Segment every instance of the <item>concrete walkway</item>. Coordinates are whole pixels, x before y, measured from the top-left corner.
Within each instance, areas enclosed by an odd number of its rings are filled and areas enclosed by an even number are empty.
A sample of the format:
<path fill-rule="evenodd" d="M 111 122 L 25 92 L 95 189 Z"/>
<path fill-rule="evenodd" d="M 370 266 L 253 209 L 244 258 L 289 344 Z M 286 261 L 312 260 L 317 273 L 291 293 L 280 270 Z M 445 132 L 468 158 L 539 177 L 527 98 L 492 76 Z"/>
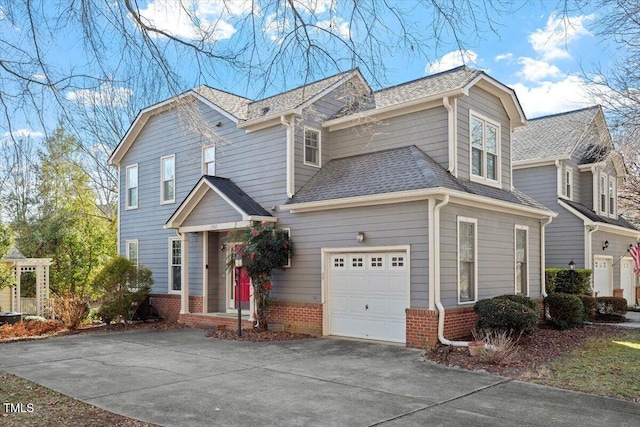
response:
<path fill-rule="evenodd" d="M 0 369 L 28 379 L 107 410 L 142 420 L 168 426 L 478 426 L 636 426 L 640 417 L 640 405 L 632 403 L 540 386 L 490 375 L 443 367 L 421 360 L 421 352 L 397 346 L 335 339 L 320 339 L 272 343 L 255 343 L 222 341 L 206 338 L 204 329 L 185 329 L 165 331 L 138 331 L 65 337 L 36 341 L 0 344 Z M 10 397 L 0 395 L 0 400 L 15 403 L 10 401 Z"/>

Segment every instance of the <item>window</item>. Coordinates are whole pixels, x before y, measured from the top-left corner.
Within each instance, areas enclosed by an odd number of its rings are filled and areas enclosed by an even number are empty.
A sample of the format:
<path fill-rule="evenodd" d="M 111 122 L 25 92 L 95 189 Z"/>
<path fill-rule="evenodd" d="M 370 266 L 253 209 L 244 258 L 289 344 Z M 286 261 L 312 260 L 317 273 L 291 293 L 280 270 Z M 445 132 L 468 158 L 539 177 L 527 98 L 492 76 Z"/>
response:
<path fill-rule="evenodd" d="M 403 255 L 392 255 L 391 258 L 391 266 L 389 266 L 393 269 L 403 269 L 405 266 L 405 256 Z"/>
<path fill-rule="evenodd" d="M 361 256 L 352 256 L 351 259 L 351 268 L 355 269 L 359 269 L 364 268 L 365 264 L 364 263 L 364 258 Z"/>
<path fill-rule="evenodd" d="M 564 194 L 568 199 L 572 199 L 573 183 L 573 171 L 570 167 L 566 167 L 565 172 L 565 194 Z"/>
<path fill-rule="evenodd" d="M 528 295 L 528 227 L 516 225 L 515 234 L 515 294 L 521 294 Z"/>
<path fill-rule="evenodd" d="M 477 282 L 476 275 L 477 267 L 476 263 L 477 253 L 476 247 L 477 237 L 477 219 L 458 217 L 458 295 L 460 303 L 470 302 L 474 302 L 476 298 L 476 292 Z"/>
<path fill-rule="evenodd" d="M 161 160 L 161 177 L 162 181 L 161 188 L 161 203 L 171 203 L 175 202 L 175 155 L 164 157 Z"/>
<path fill-rule="evenodd" d="M 383 257 L 375 255 L 370 257 L 370 268 L 373 269 L 383 269 L 384 267 Z"/>
<path fill-rule="evenodd" d="M 126 243 L 126 256 L 128 260 L 132 262 L 135 266 L 137 268 L 139 264 L 139 260 L 138 241 L 136 240 L 127 240 Z"/>
<path fill-rule="evenodd" d="M 169 263 L 170 267 L 169 274 L 169 292 L 181 292 L 181 281 L 182 259 L 182 243 L 180 238 L 175 237 L 169 239 Z"/>
<path fill-rule="evenodd" d="M 203 169 L 203 174 L 208 175 L 215 176 L 215 146 L 211 146 L 203 147 L 202 155 Z"/>
<path fill-rule="evenodd" d="M 495 184 L 499 183 L 500 165 L 499 152 L 500 130 L 499 125 L 493 123 L 476 115 L 472 115 L 470 119 L 471 151 L 471 178 L 475 180 L 485 181 L 491 181 Z"/>
<path fill-rule="evenodd" d="M 611 216 L 615 216 L 616 212 L 616 189 L 615 178 L 613 177 L 609 177 L 608 195 L 609 197 L 609 213 Z"/>
<path fill-rule="evenodd" d="M 304 164 L 309 165 L 316 166 L 320 166 L 320 132 L 312 129 L 305 128 L 304 133 Z"/>
<path fill-rule="evenodd" d="M 126 209 L 134 209 L 138 207 L 138 164 L 126 167 Z"/>
<path fill-rule="evenodd" d="M 600 176 L 600 183 L 599 187 L 600 191 L 600 203 L 599 208 L 600 212 L 602 212 L 606 214 L 607 210 L 607 184 L 606 175 L 602 174 Z"/>

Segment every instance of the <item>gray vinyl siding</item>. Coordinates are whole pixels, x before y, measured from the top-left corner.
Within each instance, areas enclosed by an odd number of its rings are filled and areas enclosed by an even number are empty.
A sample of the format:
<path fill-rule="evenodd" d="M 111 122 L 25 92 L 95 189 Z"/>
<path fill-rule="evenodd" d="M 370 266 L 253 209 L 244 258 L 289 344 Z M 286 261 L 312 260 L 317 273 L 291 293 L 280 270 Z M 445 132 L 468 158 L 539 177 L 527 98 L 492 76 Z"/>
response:
<path fill-rule="evenodd" d="M 514 187 L 550 209 L 556 210 L 557 206 L 557 169 L 555 165 L 547 165 L 545 166 L 533 167 L 522 169 L 517 169 L 513 171 Z"/>
<path fill-rule="evenodd" d="M 589 208 L 593 208 L 593 175 L 591 171 L 583 171 L 579 173 L 580 191 L 579 195 L 580 199 L 578 202 Z"/>
<path fill-rule="evenodd" d="M 225 292 L 224 283 L 224 265 L 221 270 L 219 259 L 224 259 L 223 253 L 220 249 L 220 233 L 208 232 L 208 251 L 209 259 L 207 263 L 207 275 L 208 287 L 207 300 L 208 312 L 223 312 L 225 308 L 224 305 Z"/>
<path fill-rule="evenodd" d="M 566 268 L 572 258 L 579 268 L 584 268 L 585 244 L 585 229 L 584 222 L 573 214 L 558 204 L 553 210 L 559 214 L 546 228 L 546 267 L 551 267 Z"/>
<path fill-rule="evenodd" d="M 275 274 L 273 295 L 278 299 L 290 301 L 312 302 L 321 303 L 321 248 L 357 248 L 385 246 L 410 245 L 411 279 L 411 307 L 428 308 L 428 203 L 423 201 L 356 208 L 350 208 L 306 213 L 288 214 L 283 212 L 279 217 L 278 226 L 291 229 L 294 252 L 290 268 Z M 360 231 L 365 232 L 366 238 L 362 244 L 356 243 L 355 236 Z"/>
<path fill-rule="evenodd" d="M 447 113 L 444 107 L 437 107 L 367 124 L 330 132 L 333 159 L 406 146 L 415 145 L 426 153 L 445 168 L 448 168 L 448 136 Z"/>
<path fill-rule="evenodd" d="M 500 148 L 501 164 L 501 185 L 503 189 L 510 190 L 511 186 L 511 128 L 509 118 L 499 98 L 483 90 L 473 87 L 469 92 L 469 96 L 462 97 L 457 100 L 457 118 L 458 126 L 457 130 L 458 140 L 457 148 L 458 178 L 470 180 L 470 138 L 469 109 L 500 125 L 500 130 L 501 144 Z"/>
<path fill-rule="evenodd" d="M 232 207 L 221 197 L 210 189 L 207 193 L 184 221 L 182 226 L 194 226 L 211 224 L 216 223 L 223 223 L 243 220 L 241 214 Z"/>
<path fill-rule="evenodd" d="M 498 295 L 515 293 L 515 225 L 527 226 L 529 243 L 528 251 L 529 287 L 529 296 L 536 298 L 540 297 L 540 271 L 541 267 L 540 248 L 540 224 L 537 220 L 465 206 L 451 204 L 444 207 L 441 214 L 441 301 L 445 307 L 458 306 L 458 273 L 457 220 L 459 216 L 477 219 L 477 300 L 491 298 Z"/>
<path fill-rule="evenodd" d="M 151 269 L 155 283 L 153 293 L 168 293 L 168 277 L 169 237 L 176 236 L 176 231 L 162 227 L 201 177 L 202 146 L 211 144 L 189 130 L 177 110 L 173 108 L 150 118 L 120 163 L 120 253 L 126 253 L 125 240 L 139 239 L 140 263 Z M 216 151 L 216 175 L 231 179 L 257 202 L 268 209 L 286 202 L 286 135 L 283 127 L 279 126 L 247 133 L 225 117 L 200 103 L 201 112 L 209 123 L 222 123 L 215 130 L 219 136 Z M 189 234 L 190 244 L 189 250 L 190 295 L 202 295 L 202 233 Z M 175 154 L 176 170 L 176 202 L 169 204 L 160 204 L 160 157 Z M 126 210 L 126 167 L 138 163 L 139 202 L 137 209 Z M 191 219 L 194 224 L 206 221 L 207 213 L 198 208 Z M 210 223 L 221 222 L 211 215 Z M 230 213 L 228 206 L 223 212 Z"/>
<path fill-rule="evenodd" d="M 629 256 L 627 251 L 630 244 L 636 244 L 636 237 L 632 236 L 625 236 L 599 231 L 597 231 L 592 234 L 592 253 L 594 257 L 599 255 L 613 257 L 613 261 L 612 265 L 613 271 L 613 289 L 621 289 L 620 278 L 620 259 L 625 256 Z M 603 249 L 603 245 L 606 240 L 609 244 L 606 249 Z"/>

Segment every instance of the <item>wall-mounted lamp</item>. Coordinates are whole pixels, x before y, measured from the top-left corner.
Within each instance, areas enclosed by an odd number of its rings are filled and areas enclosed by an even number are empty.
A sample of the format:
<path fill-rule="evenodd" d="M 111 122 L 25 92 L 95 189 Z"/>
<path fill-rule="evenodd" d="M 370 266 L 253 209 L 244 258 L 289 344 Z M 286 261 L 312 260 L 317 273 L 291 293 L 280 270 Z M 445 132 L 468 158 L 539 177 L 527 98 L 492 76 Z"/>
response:
<path fill-rule="evenodd" d="M 364 242 L 365 238 L 365 233 L 361 231 L 357 233 L 356 237 L 356 241 L 357 243 L 361 243 Z"/>
<path fill-rule="evenodd" d="M 235 267 L 240 268 L 244 267 L 243 266 L 243 262 L 242 255 L 241 253 L 236 253 L 234 259 L 234 261 Z"/>
<path fill-rule="evenodd" d="M 569 270 L 574 271 L 576 267 L 576 263 L 575 263 L 572 258 L 571 260 L 568 265 L 569 265 Z"/>
<path fill-rule="evenodd" d="M 604 250 L 608 248 L 609 247 L 609 243 L 608 240 L 605 240 L 603 244 L 603 245 L 602 249 Z"/>
<path fill-rule="evenodd" d="M 223 243 L 220 247 L 221 252 L 222 252 L 226 251 L 227 247 L 227 243 Z"/>
<path fill-rule="evenodd" d="M 220 128 L 221 126 L 222 128 L 222 124 L 223 125 L 221 121 L 219 121 L 216 125 L 216 127 Z"/>

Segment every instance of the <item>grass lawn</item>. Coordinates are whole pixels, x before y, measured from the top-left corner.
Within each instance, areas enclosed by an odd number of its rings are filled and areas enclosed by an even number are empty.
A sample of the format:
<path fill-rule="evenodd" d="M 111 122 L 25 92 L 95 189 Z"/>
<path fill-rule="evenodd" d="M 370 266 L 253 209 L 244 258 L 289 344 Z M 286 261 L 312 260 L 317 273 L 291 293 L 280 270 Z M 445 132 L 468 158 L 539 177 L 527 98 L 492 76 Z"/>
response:
<path fill-rule="evenodd" d="M 610 338 L 590 341 L 548 364 L 551 374 L 548 378 L 536 379 L 535 382 L 547 385 L 589 393 L 640 402 L 640 329 L 631 329 L 627 331 L 623 331 Z"/>

